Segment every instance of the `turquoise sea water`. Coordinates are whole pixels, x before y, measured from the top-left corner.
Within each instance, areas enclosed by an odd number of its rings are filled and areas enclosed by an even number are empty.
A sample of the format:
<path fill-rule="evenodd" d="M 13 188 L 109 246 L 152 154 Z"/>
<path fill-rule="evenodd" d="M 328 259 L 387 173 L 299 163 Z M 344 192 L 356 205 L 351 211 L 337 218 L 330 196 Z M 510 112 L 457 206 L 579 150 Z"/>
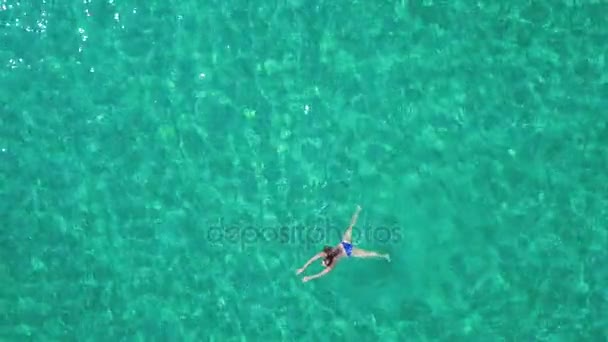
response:
<path fill-rule="evenodd" d="M 608 3 L 604 1 L 264 1 L 182 1 L 136 0 L 32 1 L 0 0 L 0 340 L 5 341 L 602 341 L 608 340 Z M 393 260 L 345 260 L 329 275 L 304 284 L 294 272 L 325 245 L 337 244 L 358 203 L 363 207 L 353 235 L 358 247 L 390 253 Z M 305 273 L 314 274 L 322 268 L 316 261 Z"/>

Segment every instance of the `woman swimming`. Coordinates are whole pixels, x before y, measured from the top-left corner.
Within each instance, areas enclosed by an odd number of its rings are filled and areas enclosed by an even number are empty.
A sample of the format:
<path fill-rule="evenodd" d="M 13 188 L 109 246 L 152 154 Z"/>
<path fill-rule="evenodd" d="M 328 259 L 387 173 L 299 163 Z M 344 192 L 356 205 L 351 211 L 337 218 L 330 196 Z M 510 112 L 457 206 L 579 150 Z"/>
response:
<path fill-rule="evenodd" d="M 357 205 L 357 209 L 352 217 L 350 225 L 344 233 L 341 243 L 334 247 L 326 246 L 324 247 L 322 252 L 320 252 L 307 261 L 302 268 L 297 270 L 296 275 L 298 275 L 304 271 L 311 263 L 320 258 L 323 258 L 322 263 L 325 268 L 324 270 L 317 274 L 312 276 L 305 276 L 302 281 L 305 282 L 325 275 L 331 271 L 343 256 L 352 257 L 368 258 L 377 257 L 384 258 L 389 262 L 391 257 L 387 254 L 381 254 L 376 252 L 363 250 L 352 245 L 352 230 L 358 218 L 361 207 Z"/>

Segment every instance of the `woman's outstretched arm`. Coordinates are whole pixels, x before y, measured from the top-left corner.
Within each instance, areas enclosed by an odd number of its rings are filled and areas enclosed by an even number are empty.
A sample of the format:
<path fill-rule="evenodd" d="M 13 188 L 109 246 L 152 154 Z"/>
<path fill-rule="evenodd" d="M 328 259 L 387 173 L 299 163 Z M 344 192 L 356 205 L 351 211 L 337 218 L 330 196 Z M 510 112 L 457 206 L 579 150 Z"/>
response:
<path fill-rule="evenodd" d="M 320 277 L 325 275 L 330 272 L 333 268 L 335 264 L 334 264 L 330 266 L 325 268 L 325 269 L 317 274 L 311 276 L 307 276 L 302 279 L 303 282 L 306 282 Z"/>
<path fill-rule="evenodd" d="M 296 271 L 296 274 L 299 274 L 303 272 L 311 263 L 320 258 L 325 256 L 325 254 L 324 252 L 320 252 L 308 260 L 301 268 Z"/>

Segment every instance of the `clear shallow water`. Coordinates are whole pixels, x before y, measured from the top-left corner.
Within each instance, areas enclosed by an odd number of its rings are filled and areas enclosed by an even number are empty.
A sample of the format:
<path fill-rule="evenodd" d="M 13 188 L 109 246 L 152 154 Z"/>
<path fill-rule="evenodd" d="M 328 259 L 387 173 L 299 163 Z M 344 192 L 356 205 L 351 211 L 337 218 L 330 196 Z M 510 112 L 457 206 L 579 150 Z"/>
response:
<path fill-rule="evenodd" d="M 172 341 L 193 340 L 358 340 L 604 341 L 608 330 L 607 260 L 608 74 L 605 44 L 608 39 L 608 4 L 602 1 L 512 2 L 508 4 L 420 1 L 353 3 L 288 1 L 258 5 L 234 1 L 86 1 L 72 4 L 0 0 L 0 336 L 3 341 L 79 340 Z M 324 245 L 337 243 L 357 203 L 364 206 L 354 236 L 360 247 L 389 252 L 393 261 L 348 260 L 327 276 L 303 285 L 293 272 Z M 315 263 L 307 274 L 320 270 Z"/>

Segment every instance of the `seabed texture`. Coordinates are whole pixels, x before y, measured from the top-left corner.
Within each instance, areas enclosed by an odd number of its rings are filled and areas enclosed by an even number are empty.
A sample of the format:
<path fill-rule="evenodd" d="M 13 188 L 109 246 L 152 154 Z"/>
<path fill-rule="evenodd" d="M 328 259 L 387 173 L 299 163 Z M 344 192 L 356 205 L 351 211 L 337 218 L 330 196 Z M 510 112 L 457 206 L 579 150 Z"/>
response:
<path fill-rule="evenodd" d="M 0 0 L 0 341 L 607 341 L 608 329 L 608 1 L 324 1 L 136 0 L 34 1 Z M 325 245 L 337 245 L 358 203 L 363 208 L 353 234 L 356 247 L 390 253 L 393 260 L 346 260 L 325 277 L 303 284 L 294 272 Z M 322 269 L 316 261 L 306 272 L 307 276 Z"/>

